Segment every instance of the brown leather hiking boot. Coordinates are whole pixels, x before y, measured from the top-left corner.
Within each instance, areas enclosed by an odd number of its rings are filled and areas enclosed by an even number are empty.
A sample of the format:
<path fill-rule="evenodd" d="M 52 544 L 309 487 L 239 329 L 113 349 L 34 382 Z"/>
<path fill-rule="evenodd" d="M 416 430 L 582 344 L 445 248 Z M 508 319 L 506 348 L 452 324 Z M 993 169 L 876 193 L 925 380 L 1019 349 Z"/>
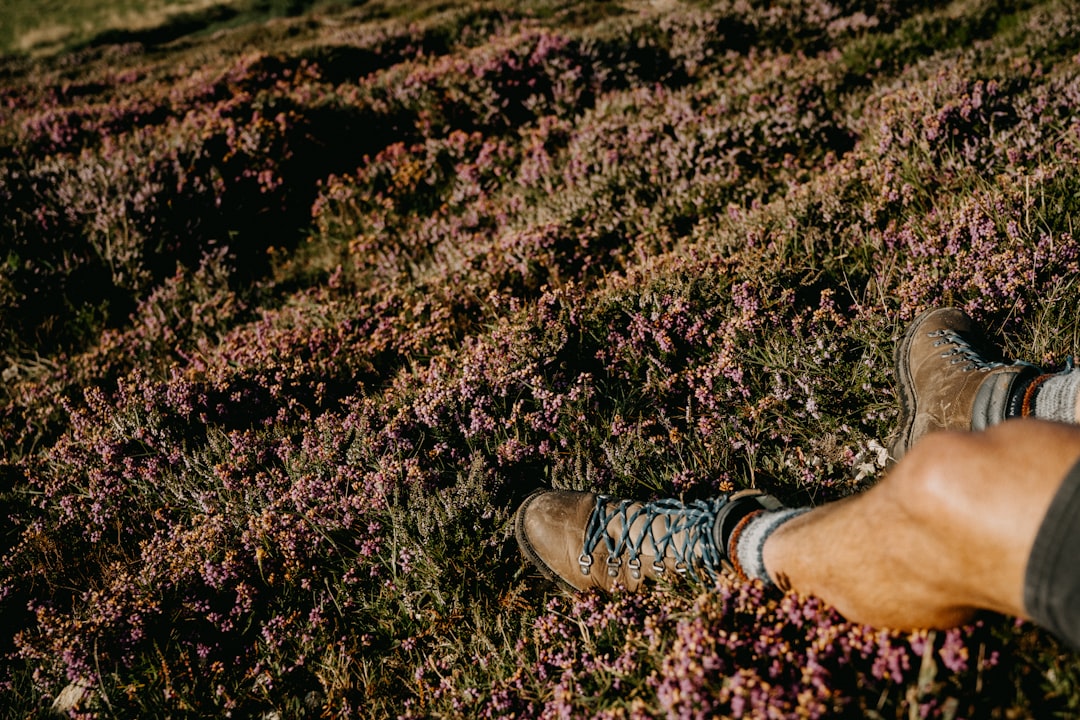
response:
<path fill-rule="evenodd" d="M 901 403 L 901 420 L 891 447 L 892 459 L 899 460 L 917 439 L 930 432 L 943 429 L 980 430 L 1020 414 L 1024 388 L 1041 371 L 1029 363 L 1002 361 L 967 314 L 956 308 L 940 308 L 923 313 L 911 325 L 895 351 L 895 365 Z"/>
<path fill-rule="evenodd" d="M 742 518 L 757 509 L 774 509 L 782 507 L 777 500 L 754 489 L 685 504 L 673 498 L 644 503 L 616 499 L 587 492 L 553 490 L 534 493 L 522 503 L 515 518 L 516 536 L 522 552 L 546 576 L 568 590 L 595 588 L 610 590 L 617 585 L 633 591 L 640 589 L 646 579 L 657 579 L 668 573 L 688 573 L 692 576 L 712 580 L 718 576 L 727 562 L 726 544 L 731 531 Z"/>

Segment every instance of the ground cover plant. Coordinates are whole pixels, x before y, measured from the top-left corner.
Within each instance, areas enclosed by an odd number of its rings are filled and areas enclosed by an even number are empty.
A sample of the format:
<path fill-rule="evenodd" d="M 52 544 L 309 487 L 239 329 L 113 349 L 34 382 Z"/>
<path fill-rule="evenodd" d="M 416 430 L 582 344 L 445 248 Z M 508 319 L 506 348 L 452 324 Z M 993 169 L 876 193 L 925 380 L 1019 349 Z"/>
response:
<path fill-rule="evenodd" d="M 521 563 L 508 524 L 519 501 L 537 486 L 584 487 L 640 497 L 696 497 L 756 485 L 792 503 L 820 503 L 859 491 L 880 479 L 897 410 L 890 362 L 894 339 L 921 309 L 946 301 L 962 306 L 1000 337 L 1008 354 L 1055 366 L 1080 347 L 1076 218 L 1080 196 L 1080 8 L 1066 0 L 977 0 L 884 4 L 841 2 L 371 2 L 354 6 L 264 5 L 226 21 L 97 35 L 50 54 L 10 52 L 0 60 L 0 609 L 0 704 L 10 717 L 45 717 L 59 708 L 72 717 L 750 717 L 995 718 L 1073 716 L 1080 704 L 1077 656 L 1034 626 L 991 615 L 956 631 L 899 633 L 853 625 L 816 600 L 745 585 L 677 583 L 644 595 L 561 595 Z"/>

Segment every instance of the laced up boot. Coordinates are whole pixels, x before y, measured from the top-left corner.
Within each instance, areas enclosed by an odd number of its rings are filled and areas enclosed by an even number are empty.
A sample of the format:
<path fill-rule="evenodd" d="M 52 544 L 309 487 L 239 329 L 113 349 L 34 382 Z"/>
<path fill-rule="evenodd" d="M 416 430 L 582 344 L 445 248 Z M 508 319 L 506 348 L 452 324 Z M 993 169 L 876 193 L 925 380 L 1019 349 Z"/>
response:
<path fill-rule="evenodd" d="M 782 508 L 777 500 L 754 489 L 685 504 L 673 498 L 643 503 L 584 492 L 556 490 L 537 492 L 525 500 L 515 516 L 516 537 L 523 554 L 547 577 L 569 591 L 591 588 L 610 590 L 617 585 L 632 591 L 640 589 L 644 582 L 671 574 L 687 574 L 700 580 L 714 581 L 730 563 L 727 547 L 732 530 L 746 517 L 756 510 Z"/>
<path fill-rule="evenodd" d="M 900 424 L 891 446 L 892 459 L 899 460 L 915 442 L 925 434 L 942 429 L 982 430 L 1008 418 L 1021 415 L 1025 388 L 1042 372 L 1035 365 L 1002 360 L 967 314 L 956 308 L 940 308 L 923 313 L 913 322 L 895 352 L 895 365 L 901 403 Z"/>

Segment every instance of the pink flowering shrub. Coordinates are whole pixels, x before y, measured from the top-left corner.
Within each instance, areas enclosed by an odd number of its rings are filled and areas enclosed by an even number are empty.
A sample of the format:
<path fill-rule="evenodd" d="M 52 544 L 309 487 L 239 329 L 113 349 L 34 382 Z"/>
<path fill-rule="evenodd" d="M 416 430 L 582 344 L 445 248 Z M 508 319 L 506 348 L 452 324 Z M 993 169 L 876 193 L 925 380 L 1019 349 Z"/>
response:
<path fill-rule="evenodd" d="M 816 600 L 765 593 L 759 585 L 719 586 L 695 597 L 659 593 L 645 598 L 626 596 L 605 600 L 594 594 L 570 601 L 553 601 L 535 624 L 538 651 L 535 676 L 514 678 L 496 691 L 480 713 L 487 718 L 515 714 L 520 717 L 574 716 L 586 714 L 609 693 L 618 698 L 609 716 L 702 718 L 717 717 L 865 717 L 869 708 L 853 697 L 836 694 L 835 687 L 863 687 L 874 701 L 891 693 L 900 684 L 924 676 L 910 693 L 921 717 L 939 717 L 945 703 L 954 706 L 966 672 L 988 679 L 998 672 L 997 643 L 983 627 L 943 633 L 922 632 L 901 636 L 847 623 Z M 620 692 L 632 687 L 634 677 L 646 677 L 645 685 L 655 692 L 655 700 Z M 949 670 L 934 677 L 933 669 L 940 666 Z M 973 706 L 965 711 L 977 714 L 983 709 Z M 975 658 L 966 651 L 976 646 Z"/>
<path fill-rule="evenodd" d="M 897 415 L 890 356 L 905 322 L 930 305 L 954 302 L 998 334 L 1008 354 L 1054 365 L 1076 350 L 1079 15 L 1070 2 L 876 3 L 511 3 L 341 7 L 154 46 L 101 44 L 41 59 L 0 58 L 0 497 L 5 523 L 0 534 L 0 703 L 22 717 L 44 712 L 60 696 L 68 716 L 397 717 L 1014 717 L 1066 712 L 1076 704 L 1076 658 L 1040 629 L 990 615 L 950 632 L 895 632 L 852 625 L 818 600 L 741 585 L 680 585 L 645 594 L 557 596 L 521 561 L 510 532 L 514 508 L 536 486 L 583 487 L 644 497 L 698 497 L 755 486 L 801 506 L 848 496 L 880 478 Z"/>

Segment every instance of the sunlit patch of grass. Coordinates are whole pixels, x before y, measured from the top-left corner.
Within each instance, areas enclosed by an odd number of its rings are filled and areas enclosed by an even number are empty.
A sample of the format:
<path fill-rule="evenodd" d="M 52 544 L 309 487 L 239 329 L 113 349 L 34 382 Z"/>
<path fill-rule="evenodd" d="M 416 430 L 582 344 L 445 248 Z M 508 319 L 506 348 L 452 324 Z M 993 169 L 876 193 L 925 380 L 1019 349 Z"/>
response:
<path fill-rule="evenodd" d="M 5 10 L 4 34 L 0 39 L 0 46 L 14 52 L 52 52 L 110 31 L 140 32 L 164 26 L 182 17 L 208 13 L 211 9 L 237 7 L 241 3 L 218 0 L 159 0 L 152 2 L 106 4 L 84 0 L 70 0 L 63 2 L 26 3 L 25 7 L 14 1 Z"/>
<path fill-rule="evenodd" d="M 350 0 L 153 0 L 146 2 L 101 3 L 96 0 L 50 0 L 39 3 L 24 3 L 20 0 L 12 0 L 5 9 L 5 21 L 0 30 L 0 53 L 28 54 L 33 57 L 48 56 L 73 48 L 124 42 L 162 43 L 199 33 L 262 21 L 272 17 L 294 17 L 315 8 L 336 12 L 361 3 Z"/>

